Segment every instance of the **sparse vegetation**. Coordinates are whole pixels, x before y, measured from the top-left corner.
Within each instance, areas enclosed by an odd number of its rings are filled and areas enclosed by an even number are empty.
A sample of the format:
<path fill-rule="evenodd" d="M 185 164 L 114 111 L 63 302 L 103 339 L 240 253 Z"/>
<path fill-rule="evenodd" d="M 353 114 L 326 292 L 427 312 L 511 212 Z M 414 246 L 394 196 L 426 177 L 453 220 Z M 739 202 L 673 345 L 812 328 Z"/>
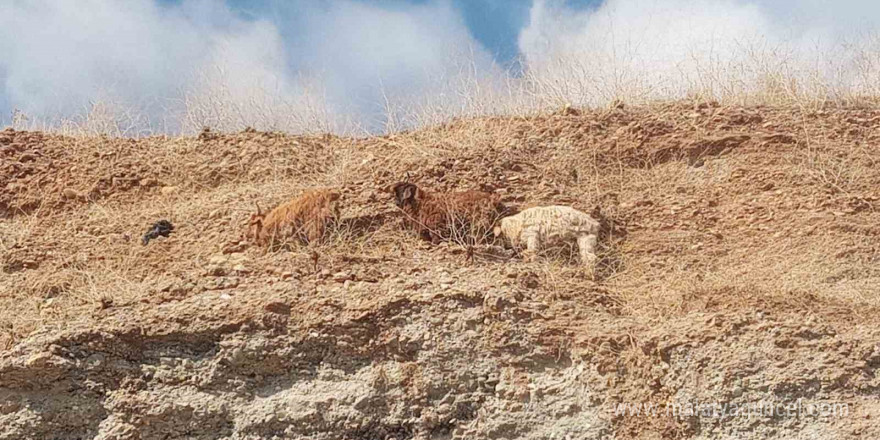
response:
<path fill-rule="evenodd" d="M 327 422 L 308 421 L 295 435 L 326 439 L 343 432 L 448 432 L 479 438 L 492 428 L 508 437 L 543 435 L 561 424 L 588 437 L 592 425 L 623 439 L 674 431 L 684 438 L 694 435 L 692 420 L 608 419 L 596 415 L 620 400 L 659 402 L 707 393 L 714 399 L 767 398 L 792 402 L 802 381 L 823 384 L 811 397 L 865 406 L 876 381 L 877 311 L 880 306 L 879 151 L 871 146 L 880 136 L 880 108 L 871 102 L 835 101 L 806 106 L 784 102 L 747 105 L 698 99 L 637 105 L 625 102 L 592 109 L 560 105 L 554 112 L 456 119 L 416 130 L 371 137 L 299 136 L 248 129 L 234 134 L 210 130 L 198 138 L 157 136 L 134 139 L 7 130 L 0 133 L 0 264 L 0 386 L 10 391 L 0 402 L 6 435 L 39 436 L 56 428 L 75 435 L 95 435 L 101 418 L 84 424 L 58 417 L 54 425 L 12 421 L 29 411 L 47 420 L 77 399 L 114 414 L 100 423 L 120 429 L 145 429 L 148 411 L 139 398 L 166 412 L 148 428 L 174 434 L 183 407 L 201 410 L 226 401 L 224 413 L 202 413 L 201 428 L 229 434 L 234 428 L 266 436 L 294 425 L 277 417 L 261 423 L 249 413 L 255 388 L 292 402 L 318 382 L 339 384 L 336 400 L 322 411 Z M 405 231 L 387 188 L 409 171 L 418 184 L 439 190 L 491 188 L 502 195 L 502 202 L 519 208 L 545 204 L 571 205 L 587 212 L 599 204 L 611 225 L 600 241 L 597 277 L 590 276 L 571 258 L 546 258 L 527 263 L 488 244 L 448 242 L 434 246 Z M 339 187 L 344 203 L 339 224 L 320 245 L 265 251 L 241 240 L 256 199 L 271 205 L 313 186 Z M 862 419 L 798 420 L 785 426 L 788 433 L 817 428 L 830 435 L 877 428 Z M 48 394 L 57 405 L 15 406 L 21 393 L 51 376 L 64 385 Z M 139 234 L 160 217 L 174 222 L 174 234 L 141 247 Z M 698 417 L 701 432 L 753 432 L 756 425 Z M 125 408 L 104 406 L 118 384 L 134 380 Z M 57 352 L 79 370 L 74 376 L 54 364 L 27 361 Z M 99 397 L 75 397 L 86 382 L 104 384 Z M 358 396 L 372 396 L 392 411 L 375 414 Z M 153 379 L 136 379 L 121 362 L 151 372 Z M 204 401 L 171 402 L 194 388 Z M 805 359 L 825 354 L 834 366 L 828 369 Z M 712 388 L 692 388 L 692 374 L 713 382 Z M 359 426 L 335 427 L 351 416 Z"/>

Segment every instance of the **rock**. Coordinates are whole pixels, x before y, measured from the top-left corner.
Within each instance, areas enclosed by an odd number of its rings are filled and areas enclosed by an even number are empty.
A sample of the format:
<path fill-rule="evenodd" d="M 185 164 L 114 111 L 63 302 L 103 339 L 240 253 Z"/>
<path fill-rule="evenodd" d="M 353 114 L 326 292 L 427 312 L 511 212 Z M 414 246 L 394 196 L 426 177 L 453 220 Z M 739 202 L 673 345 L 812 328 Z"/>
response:
<path fill-rule="evenodd" d="M 233 270 L 237 272 L 245 274 L 250 272 L 251 271 L 244 266 L 244 265 L 239 263 L 234 266 L 233 265 Z"/>
<path fill-rule="evenodd" d="M 539 280 L 537 274 L 531 272 L 527 272 L 522 274 L 517 278 L 519 278 L 519 282 L 521 286 L 529 289 L 536 289 L 539 285 Z"/>
<path fill-rule="evenodd" d="M 97 367 L 105 362 L 105 356 L 99 353 L 95 353 L 86 358 L 85 363 L 92 367 Z"/>
<path fill-rule="evenodd" d="M 62 192 L 62 194 L 63 198 L 68 199 L 77 199 L 82 198 L 82 195 L 78 192 L 70 188 L 65 188 Z"/>
<path fill-rule="evenodd" d="M 344 271 L 337 273 L 333 275 L 333 279 L 335 282 L 344 283 L 345 281 L 352 280 L 353 278 L 352 274 L 348 272 Z"/>
<path fill-rule="evenodd" d="M 210 276 L 218 277 L 225 276 L 227 273 L 226 269 L 220 266 L 212 266 L 208 268 L 207 274 Z"/>
<path fill-rule="evenodd" d="M 225 255 L 213 255 L 209 260 L 209 264 L 216 265 L 222 265 L 226 264 L 229 260 Z"/>
<path fill-rule="evenodd" d="M 176 194 L 178 191 L 178 187 L 174 186 L 165 186 L 160 189 L 160 193 L 163 195 L 169 195 Z"/>
<path fill-rule="evenodd" d="M 234 241 L 229 243 L 223 248 L 222 252 L 225 254 L 233 254 L 240 253 L 248 247 L 248 243 L 245 239 L 240 241 Z"/>
<path fill-rule="evenodd" d="M 172 294 L 179 295 L 183 295 L 193 291 L 196 289 L 196 284 L 192 282 L 187 282 L 180 286 L 175 286 L 171 291 Z"/>
<path fill-rule="evenodd" d="M 455 279 L 447 275 L 445 276 L 441 276 L 441 277 L 438 282 L 438 283 L 442 285 L 445 284 L 450 285 L 455 283 Z"/>
<path fill-rule="evenodd" d="M 291 309 L 289 305 L 279 301 L 274 301 L 264 306 L 264 310 L 269 312 L 278 314 L 283 315 L 290 315 Z"/>
<path fill-rule="evenodd" d="M 363 411 L 370 407 L 371 396 L 364 394 L 355 400 L 353 407 L 358 410 Z"/>
<path fill-rule="evenodd" d="M 734 397 L 739 397 L 743 394 L 743 390 L 741 386 L 734 386 L 734 387 L 731 391 L 731 395 Z"/>
<path fill-rule="evenodd" d="M 281 278 L 286 280 L 293 277 L 293 273 L 288 271 L 286 271 L 281 273 Z"/>

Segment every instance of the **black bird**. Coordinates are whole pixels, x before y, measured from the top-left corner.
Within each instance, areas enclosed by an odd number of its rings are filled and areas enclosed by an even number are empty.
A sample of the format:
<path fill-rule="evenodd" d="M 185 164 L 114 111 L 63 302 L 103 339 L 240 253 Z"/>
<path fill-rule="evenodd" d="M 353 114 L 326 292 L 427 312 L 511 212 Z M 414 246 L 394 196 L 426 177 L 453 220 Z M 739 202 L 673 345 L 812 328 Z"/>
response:
<path fill-rule="evenodd" d="M 158 238 L 160 236 L 168 237 L 175 227 L 167 220 L 160 220 L 154 224 L 143 237 L 142 242 L 143 245 L 148 245 L 149 240 Z"/>

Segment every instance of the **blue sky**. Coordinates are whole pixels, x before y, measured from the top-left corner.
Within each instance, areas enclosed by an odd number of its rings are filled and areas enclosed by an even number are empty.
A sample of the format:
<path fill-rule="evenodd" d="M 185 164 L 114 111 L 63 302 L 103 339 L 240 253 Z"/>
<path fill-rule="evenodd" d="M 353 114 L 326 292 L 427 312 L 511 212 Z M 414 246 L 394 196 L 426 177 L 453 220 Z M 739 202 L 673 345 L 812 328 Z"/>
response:
<path fill-rule="evenodd" d="M 517 41 L 519 33 L 528 23 L 532 0 L 449 0 L 455 9 L 461 16 L 471 35 L 501 63 L 507 63 L 515 59 L 519 54 Z M 225 0 L 228 5 L 243 17 L 250 19 L 265 19 L 271 21 L 288 34 L 297 32 L 289 27 L 291 17 L 304 10 L 300 1 L 278 0 Z M 380 6 L 389 9 L 401 8 L 406 6 L 430 3 L 434 0 L 353 0 L 361 3 Z M 585 10 L 597 7 L 603 0 L 565 0 L 562 4 L 574 10 Z M 182 0 L 156 0 L 161 3 L 171 5 L 178 4 Z"/>

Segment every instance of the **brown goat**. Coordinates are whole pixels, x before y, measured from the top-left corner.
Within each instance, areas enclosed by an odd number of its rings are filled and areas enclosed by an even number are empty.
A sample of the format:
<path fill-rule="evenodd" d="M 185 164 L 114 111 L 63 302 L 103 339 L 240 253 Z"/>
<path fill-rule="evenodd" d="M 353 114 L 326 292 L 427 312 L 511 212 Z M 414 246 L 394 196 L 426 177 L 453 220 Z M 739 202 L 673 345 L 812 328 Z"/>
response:
<path fill-rule="evenodd" d="M 307 243 L 313 243 L 318 241 L 324 236 L 325 230 L 329 223 L 339 218 L 339 210 L 338 201 L 341 193 L 331 190 L 319 189 L 307 191 L 286 203 L 280 205 L 267 213 L 263 213 L 257 204 L 257 213 L 251 216 L 248 226 L 247 237 L 260 245 L 273 244 L 290 237 L 295 237 Z"/>
<path fill-rule="evenodd" d="M 464 237 L 468 231 L 474 239 L 478 240 L 487 236 L 500 216 L 502 209 L 499 195 L 475 190 L 461 192 L 435 193 L 423 190 L 408 182 L 399 182 L 388 189 L 394 194 L 395 203 L 406 215 L 405 223 L 416 230 L 420 236 L 436 244 L 440 240 L 451 236 Z"/>

